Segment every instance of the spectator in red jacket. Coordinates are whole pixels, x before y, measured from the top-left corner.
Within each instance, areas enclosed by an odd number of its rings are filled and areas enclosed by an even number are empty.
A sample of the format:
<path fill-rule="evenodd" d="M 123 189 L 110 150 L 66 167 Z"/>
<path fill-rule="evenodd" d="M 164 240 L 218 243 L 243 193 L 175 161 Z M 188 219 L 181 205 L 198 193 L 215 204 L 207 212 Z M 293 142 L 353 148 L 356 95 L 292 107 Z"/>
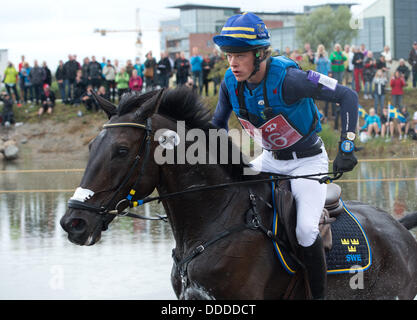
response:
<path fill-rule="evenodd" d="M 131 78 L 129 80 L 129 88 L 133 91 L 141 92 L 142 90 L 143 85 L 143 81 L 141 77 L 139 76 L 138 75 L 138 71 L 135 69 L 133 69 Z"/>
<path fill-rule="evenodd" d="M 393 77 L 391 78 L 390 85 L 392 89 L 391 93 L 393 102 L 393 105 L 399 109 L 401 108 L 402 104 L 402 100 L 404 92 L 403 88 L 407 85 L 406 84 L 404 77 L 403 73 L 401 75 L 399 71 L 396 71 Z"/>

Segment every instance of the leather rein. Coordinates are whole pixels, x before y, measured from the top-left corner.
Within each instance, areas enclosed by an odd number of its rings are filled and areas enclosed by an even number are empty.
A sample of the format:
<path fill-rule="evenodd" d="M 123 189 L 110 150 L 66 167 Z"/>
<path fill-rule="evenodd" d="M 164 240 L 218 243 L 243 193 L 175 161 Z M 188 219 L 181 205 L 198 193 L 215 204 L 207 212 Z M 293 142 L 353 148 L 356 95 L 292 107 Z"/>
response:
<path fill-rule="evenodd" d="M 102 129 L 107 129 L 123 127 L 128 127 L 141 129 L 145 131 L 145 134 L 134 162 L 123 180 L 110 200 L 104 205 L 98 206 L 73 199 L 68 200 L 68 207 L 72 209 L 86 210 L 100 215 L 111 214 L 120 216 L 150 220 L 162 220 L 167 222 L 167 216 L 158 215 L 155 217 L 148 217 L 138 214 L 132 213 L 119 208 L 123 205 L 127 205 L 126 207 L 132 208 L 154 201 L 161 201 L 170 198 L 193 192 L 206 191 L 224 188 L 225 187 L 272 182 L 276 182 L 280 180 L 298 179 L 300 178 L 316 180 L 320 183 L 330 183 L 334 180 L 339 179 L 343 173 L 335 173 L 331 172 L 297 176 L 281 175 L 276 175 L 269 178 L 225 183 L 216 185 L 196 187 L 181 191 L 162 195 L 155 197 L 149 197 L 139 200 L 134 200 L 137 187 L 144 173 L 145 166 L 149 158 L 151 146 L 152 128 L 152 122 L 151 118 L 146 118 L 146 124 L 135 123 L 131 122 L 121 123 L 104 124 Z M 138 165 L 141 158 L 143 158 L 138 177 L 134 185 L 127 196 L 116 204 L 115 209 L 110 209 L 112 203 L 129 181 Z M 330 178 L 328 174 L 333 174 L 335 178 Z M 322 178 L 313 178 L 318 176 L 325 176 Z"/>

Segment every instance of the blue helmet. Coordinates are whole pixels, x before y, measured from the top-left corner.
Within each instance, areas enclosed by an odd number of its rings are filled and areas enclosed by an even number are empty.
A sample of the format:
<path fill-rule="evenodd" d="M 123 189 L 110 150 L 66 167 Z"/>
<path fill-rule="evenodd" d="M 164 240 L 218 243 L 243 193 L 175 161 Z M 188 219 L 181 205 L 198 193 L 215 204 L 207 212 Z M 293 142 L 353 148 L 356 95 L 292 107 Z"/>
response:
<path fill-rule="evenodd" d="M 213 39 L 214 43 L 218 45 L 222 51 L 231 53 L 248 51 L 270 46 L 270 34 L 264 22 L 259 17 L 252 13 L 244 13 L 242 14 L 234 15 L 228 19 L 221 32 L 220 35 L 214 36 Z"/>

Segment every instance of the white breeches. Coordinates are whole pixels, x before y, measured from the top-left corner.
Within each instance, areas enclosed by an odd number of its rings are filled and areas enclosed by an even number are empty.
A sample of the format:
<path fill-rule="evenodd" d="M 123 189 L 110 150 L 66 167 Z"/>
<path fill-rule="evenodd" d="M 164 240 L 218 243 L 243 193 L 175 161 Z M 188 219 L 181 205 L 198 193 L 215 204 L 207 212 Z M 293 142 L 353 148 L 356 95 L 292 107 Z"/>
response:
<path fill-rule="evenodd" d="M 319 233 L 319 222 L 325 202 L 327 189 L 327 184 L 321 184 L 314 180 L 304 179 L 291 179 L 291 185 L 292 193 L 295 200 L 297 212 L 297 218 L 296 235 L 298 243 L 304 247 L 309 247 L 314 243 Z M 315 156 L 305 158 L 290 160 L 275 160 L 271 152 L 264 150 L 261 155 L 252 161 L 253 169 L 257 171 L 268 172 L 279 174 L 292 175 L 294 176 L 328 172 L 328 157 L 324 145 L 322 147 L 323 152 Z"/>

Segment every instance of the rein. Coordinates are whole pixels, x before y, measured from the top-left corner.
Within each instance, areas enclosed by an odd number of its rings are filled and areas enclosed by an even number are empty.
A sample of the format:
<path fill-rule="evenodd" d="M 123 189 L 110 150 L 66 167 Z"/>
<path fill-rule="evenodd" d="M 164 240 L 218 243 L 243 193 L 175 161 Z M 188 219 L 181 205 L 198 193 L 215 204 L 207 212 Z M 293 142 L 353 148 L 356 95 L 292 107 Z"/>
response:
<path fill-rule="evenodd" d="M 138 184 L 144 172 L 144 169 L 150 154 L 150 146 L 152 134 L 152 125 L 151 118 L 147 118 L 146 124 L 132 123 L 122 123 L 104 124 L 102 129 L 107 129 L 123 127 L 129 127 L 133 128 L 144 129 L 146 133 L 139 149 L 139 153 L 136 158 L 128 173 L 112 197 L 105 206 L 98 206 L 86 203 L 82 201 L 71 199 L 68 202 L 68 208 L 91 211 L 100 215 L 109 214 L 113 214 L 117 216 L 143 219 L 148 220 L 162 220 L 167 222 L 167 216 L 158 215 L 155 217 L 147 217 L 142 215 L 118 209 L 122 204 L 126 204 L 130 208 L 136 207 L 154 201 L 160 201 L 190 193 L 220 189 L 225 187 L 263 183 L 274 182 L 293 179 L 309 179 L 328 184 L 338 179 L 342 176 L 343 172 L 334 172 L 320 173 L 305 175 L 294 176 L 288 175 L 276 175 L 269 178 L 244 181 L 233 182 L 221 184 L 191 188 L 186 190 L 166 194 L 155 197 L 147 197 L 143 199 L 135 201 L 134 198 Z M 143 156 L 143 160 L 138 177 L 134 185 L 127 196 L 116 204 L 115 209 L 111 210 L 109 208 L 124 186 L 125 187 L 138 165 L 139 161 Z M 318 176 L 324 176 L 321 178 L 313 178 Z M 329 175 L 335 176 L 331 179 Z M 142 152 L 144 144 L 145 146 L 144 151 Z"/>
<path fill-rule="evenodd" d="M 343 172 L 328 172 L 326 173 L 318 173 L 306 175 L 290 176 L 292 175 L 277 175 L 269 178 L 253 180 L 233 182 L 221 184 L 191 188 L 186 190 L 170 193 L 162 195 L 155 197 L 147 197 L 141 200 L 137 201 L 139 205 L 154 201 L 158 201 L 159 202 L 166 199 L 178 196 L 189 193 L 219 189 L 226 187 L 233 186 L 246 185 L 262 183 L 274 182 L 295 179 L 308 179 L 317 181 L 321 184 L 329 184 L 338 179 L 342 176 Z M 327 175 L 335 175 L 332 179 Z M 325 176 L 321 178 L 313 178 L 317 176 Z"/>

